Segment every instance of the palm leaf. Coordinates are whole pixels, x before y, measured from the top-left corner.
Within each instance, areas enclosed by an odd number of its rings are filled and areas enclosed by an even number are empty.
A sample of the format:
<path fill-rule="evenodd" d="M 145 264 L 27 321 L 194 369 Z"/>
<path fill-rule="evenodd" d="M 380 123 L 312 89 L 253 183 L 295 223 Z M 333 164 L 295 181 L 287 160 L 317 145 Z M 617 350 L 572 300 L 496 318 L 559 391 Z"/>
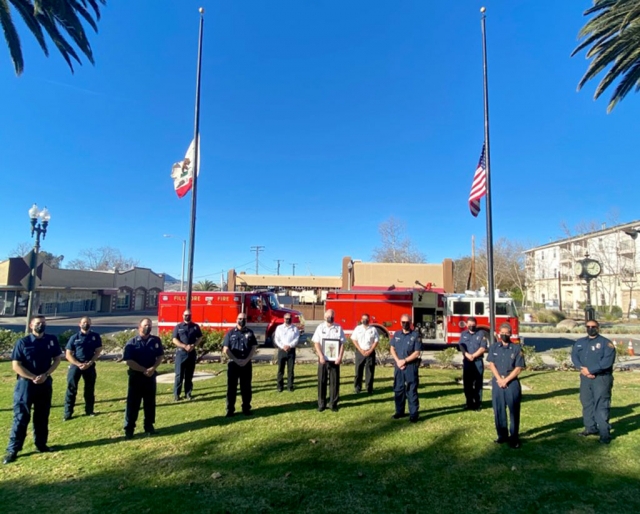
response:
<path fill-rule="evenodd" d="M 9 50 L 16 74 L 19 75 L 22 73 L 24 66 L 22 51 L 19 37 L 12 20 L 8 2 L 7 0 L 0 0 L 0 21 Z"/>

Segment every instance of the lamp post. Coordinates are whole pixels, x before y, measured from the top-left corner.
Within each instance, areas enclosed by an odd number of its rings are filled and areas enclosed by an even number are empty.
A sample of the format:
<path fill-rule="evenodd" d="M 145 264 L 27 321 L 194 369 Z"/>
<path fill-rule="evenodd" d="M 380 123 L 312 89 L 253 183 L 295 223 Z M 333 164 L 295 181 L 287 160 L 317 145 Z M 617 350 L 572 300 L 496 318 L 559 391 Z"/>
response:
<path fill-rule="evenodd" d="M 585 307 L 585 322 L 591 320 L 595 320 L 595 310 L 591 304 L 591 299 L 590 282 L 601 274 L 602 270 L 602 267 L 600 262 L 594 259 L 590 258 L 588 252 L 587 252 L 584 259 L 577 261 L 574 267 L 575 274 L 581 279 L 586 280 L 587 290 L 587 303 Z"/>
<path fill-rule="evenodd" d="M 44 241 L 51 216 L 46 206 L 40 212 L 35 202 L 28 212 L 31 224 L 31 234 L 32 238 L 36 233 L 36 237 L 30 260 L 30 274 L 28 284 L 28 299 L 26 319 L 25 333 L 29 334 L 29 328 L 33 306 L 33 295 L 35 287 L 35 283 L 37 262 L 37 258 L 40 248 L 40 236 Z"/>
<path fill-rule="evenodd" d="M 180 292 L 184 291 L 184 280 L 185 266 L 186 244 L 186 240 L 182 238 L 182 256 L 181 275 Z M 168 238 L 174 238 L 179 239 L 177 236 L 169 234 L 164 234 L 163 237 Z"/>

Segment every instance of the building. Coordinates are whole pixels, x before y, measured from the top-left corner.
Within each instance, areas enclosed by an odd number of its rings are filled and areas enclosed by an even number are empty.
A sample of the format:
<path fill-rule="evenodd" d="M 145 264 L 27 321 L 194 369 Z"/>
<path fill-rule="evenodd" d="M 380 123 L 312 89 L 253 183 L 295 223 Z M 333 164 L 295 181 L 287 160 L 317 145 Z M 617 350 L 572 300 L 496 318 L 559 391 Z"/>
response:
<path fill-rule="evenodd" d="M 137 267 L 126 271 L 95 271 L 52 268 L 40 259 L 37 266 L 34 296 L 34 312 L 49 316 L 70 313 L 101 313 L 135 311 L 157 308 L 157 294 L 164 289 L 164 276 L 146 268 Z M 30 254 L 24 258 L 13 258 L 0 262 L 0 316 L 25 316 L 27 309 Z"/>
<path fill-rule="evenodd" d="M 640 231 L 640 220 L 608 228 L 604 227 L 600 230 L 546 244 L 526 251 L 527 302 L 565 310 L 579 310 L 584 308 L 587 298 L 586 282 L 576 275 L 576 263 L 587 256 L 600 262 L 602 271 L 598 277 L 591 281 L 591 302 L 594 307 L 607 308 L 617 306 L 626 314 L 631 313 L 638 308 L 639 293 L 636 289 L 638 273 L 638 235 Z"/>

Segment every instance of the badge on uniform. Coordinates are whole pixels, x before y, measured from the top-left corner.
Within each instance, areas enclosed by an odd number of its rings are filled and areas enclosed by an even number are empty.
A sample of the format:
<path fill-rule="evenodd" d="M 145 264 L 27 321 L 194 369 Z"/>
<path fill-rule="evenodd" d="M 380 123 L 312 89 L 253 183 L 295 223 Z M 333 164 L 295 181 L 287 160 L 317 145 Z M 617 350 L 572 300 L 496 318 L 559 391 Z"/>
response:
<path fill-rule="evenodd" d="M 601 347 L 601 343 L 597 343 L 596 345 L 596 349 L 600 349 Z"/>
<path fill-rule="evenodd" d="M 156 342 L 155 347 L 158 348 L 159 346 L 158 342 L 157 344 Z"/>
<path fill-rule="evenodd" d="M 592 344 L 591 349 L 593 351 L 595 351 L 595 348 Z"/>

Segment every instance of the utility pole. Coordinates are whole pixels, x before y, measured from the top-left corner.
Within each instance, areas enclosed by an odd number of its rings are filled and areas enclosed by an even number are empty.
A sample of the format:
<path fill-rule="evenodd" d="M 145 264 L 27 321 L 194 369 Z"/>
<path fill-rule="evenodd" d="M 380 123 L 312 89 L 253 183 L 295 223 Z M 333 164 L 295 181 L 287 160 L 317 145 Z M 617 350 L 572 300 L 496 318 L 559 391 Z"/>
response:
<path fill-rule="evenodd" d="M 249 251 L 255 251 L 256 255 L 256 270 L 255 272 L 257 276 L 259 273 L 259 252 L 263 251 L 265 247 L 263 246 L 252 246 Z"/>
<path fill-rule="evenodd" d="M 298 263 L 291 263 L 292 267 L 292 275 L 295 276 L 295 272 L 296 264 Z"/>
<path fill-rule="evenodd" d="M 276 259 L 275 261 L 277 264 L 277 274 L 279 277 L 280 273 L 280 263 L 284 261 L 283 259 Z"/>

